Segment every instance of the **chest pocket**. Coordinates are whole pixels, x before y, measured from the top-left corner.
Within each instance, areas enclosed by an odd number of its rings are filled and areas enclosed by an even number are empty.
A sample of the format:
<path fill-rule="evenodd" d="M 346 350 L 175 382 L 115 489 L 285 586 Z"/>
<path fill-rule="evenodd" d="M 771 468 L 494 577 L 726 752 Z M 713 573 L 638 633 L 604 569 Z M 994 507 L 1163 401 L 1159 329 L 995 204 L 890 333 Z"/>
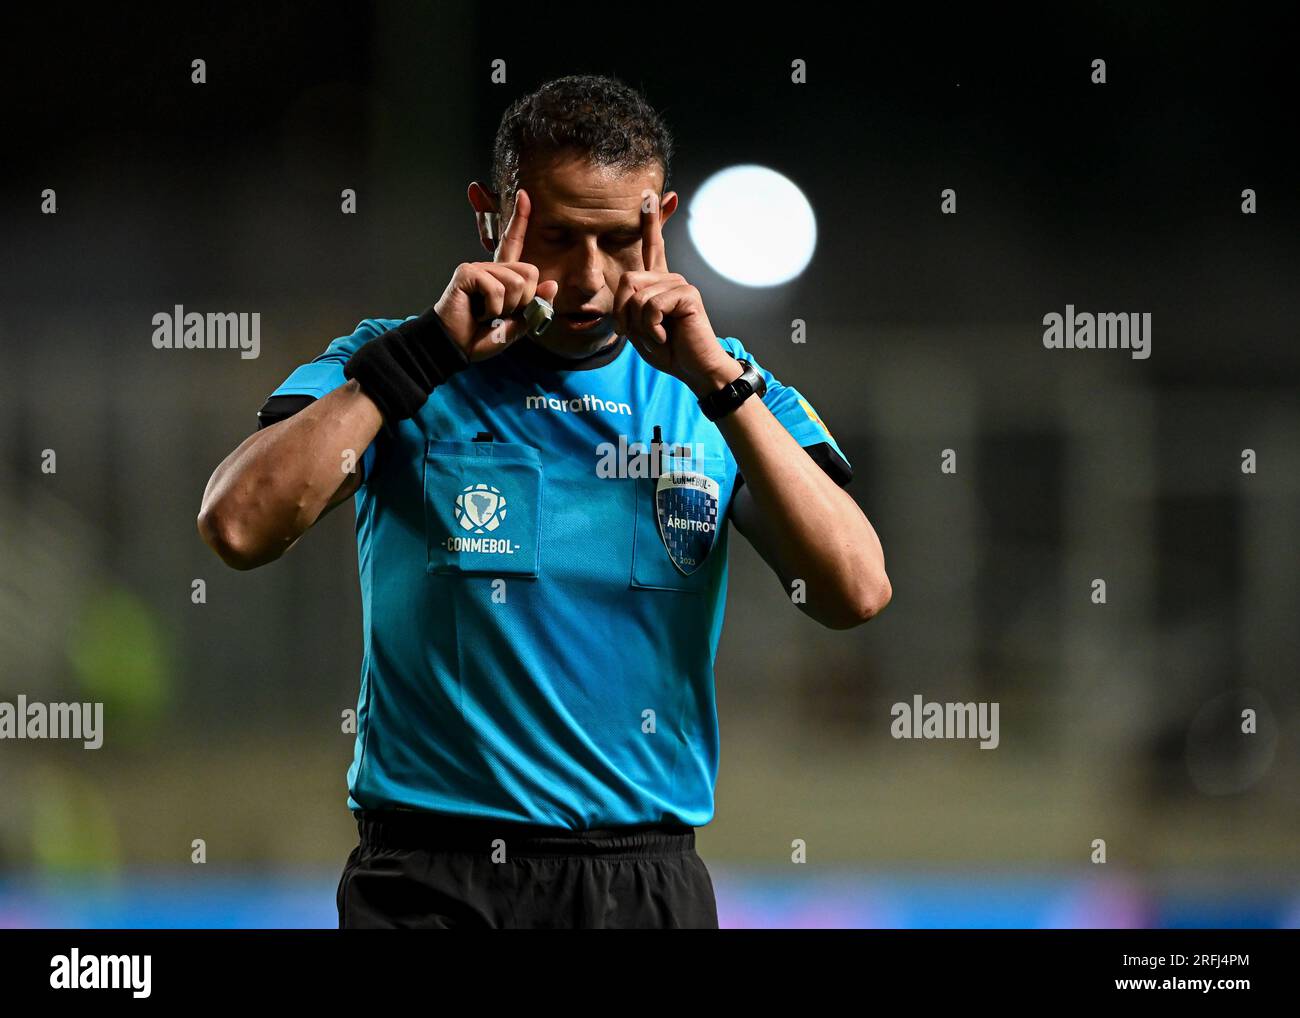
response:
<path fill-rule="evenodd" d="M 685 469 L 675 471 L 672 458 L 666 459 L 664 469 L 659 478 L 637 478 L 631 588 L 698 592 L 708 587 L 713 569 L 713 559 L 724 509 L 725 460 L 720 454 L 697 459 Z"/>
<path fill-rule="evenodd" d="M 543 471 L 538 449 L 523 444 L 491 442 L 428 441 L 424 469 L 424 505 L 429 574 L 484 574 L 494 576 L 537 577 L 539 572 L 543 486 Z"/>

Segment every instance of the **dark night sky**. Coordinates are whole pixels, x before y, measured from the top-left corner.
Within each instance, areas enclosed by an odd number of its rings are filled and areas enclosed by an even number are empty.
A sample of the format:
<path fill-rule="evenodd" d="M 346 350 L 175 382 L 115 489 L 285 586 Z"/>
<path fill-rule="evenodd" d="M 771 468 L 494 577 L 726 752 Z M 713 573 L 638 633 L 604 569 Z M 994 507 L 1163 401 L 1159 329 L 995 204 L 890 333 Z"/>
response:
<path fill-rule="evenodd" d="M 162 230 L 187 223 L 198 241 L 161 257 L 167 290 L 211 286 L 215 264 L 199 252 L 225 219 L 209 188 L 256 194 L 285 183 L 286 145 L 375 188 L 390 167 L 370 153 L 377 95 L 386 109 L 427 100 L 427 88 L 403 95 L 401 67 L 379 76 L 380 60 L 402 59 L 415 82 L 424 51 L 433 65 L 455 52 L 471 68 L 459 93 L 434 98 L 469 114 L 464 167 L 484 174 L 499 113 L 519 92 L 551 76 L 578 71 L 611 72 L 644 89 L 676 132 L 679 154 L 673 179 L 684 195 L 710 171 L 734 161 L 761 162 L 790 173 L 812 197 L 822 228 L 813 271 L 794 286 L 832 313 L 895 323 L 968 325 L 1038 317 L 1065 304 L 1153 311 L 1210 347 L 1222 341 L 1294 381 L 1298 212 L 1293 161 L 1295 33 L 1239 15 L 1211 21 L 1183 5 L 1148 14 L 1119 13 L 1006 26 L 970 17 L 945 24 L 937 15 L 902 25 L 851 15 L 704 23 L 687 16 L 627 14 L 597 22 L 553 16 L 533 34 L 512 30 L 502 8 L 482 5 L 456 18 L 428 15 L 428 44 L 386 49 L 375 10 L 351 3 L 313 5 L 310 17 L 268 4 L 233 17 L 224 6 L 160 15 L 133 8 L 64 17 L 42 7 L 20 14 L 8 40 L 5 104 L 11 155 L 0 171 L 10 235 L 0 294 L 15 300 L 155 297 L 156 274 L 102 246 L 95 262 L 72 253 L 80 237 Z M 348 234 L 323 238 L 325 268 L 306 265 L 279 278 L 234 255 L 221 271 L 239 292 L 356 288 L 358 299 L 373 285 Z M 54 180 L 62 190 L 59 230 L 42 225 L 34 195 Z M 188 85 L 189 60 L 198 53 L 210 63 L 211 85 Z M 495 55 L 510 61 L 511 85 L 493 86 L 485 68 Z M 788 85 L 788 62 L 796 55 L 810 60 L 809 85 Z M 959 216 L 937 215 L 939 190 L 958 189 Z M 1260 215 L 1245 218 L 1238 210 L 1243 186 L 1259 192 Z M 1099 55 L 1109 63 L 1106 86 L 1089 83 L 1089 63 Z M 463 216 L 463 183 L 456 184 L 452 214 Z M 1192 370 L 1166 356 L 1158 371 Z M 294 207 L 268 199 L 267 216 Z"/>

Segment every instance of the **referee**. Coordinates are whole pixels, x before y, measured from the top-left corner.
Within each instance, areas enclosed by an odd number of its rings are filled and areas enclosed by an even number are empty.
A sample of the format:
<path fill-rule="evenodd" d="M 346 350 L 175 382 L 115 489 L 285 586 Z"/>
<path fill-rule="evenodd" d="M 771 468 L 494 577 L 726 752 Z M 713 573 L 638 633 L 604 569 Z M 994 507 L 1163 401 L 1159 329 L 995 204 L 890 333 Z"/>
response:
<path fill-rule="evenodd" d="M 871 619 L 892 597 L 879 539 L 845 486 L 852 468 L 809 401 L 766 371 L 738 339 L 717 337 L 697 288 L 669 268 L 661 229 L 679 203 L 667 186 L 673 143 L 664 122 L 636 91 L 609 77 L 582 75 L 553 80 L 506 110 L 494 143 L 491 189 L 473 182 L 468 195 L 489 260 L 458 265 L 437 302 L 419 316 L 367 319 L 289 375 L 260 408 L 259 427 L 218 466 L 207 486 L 197 524 L 202 537 L 229 566 L 246 571 L 279 559 L 320 517 L 351 497 L 355 506 L 364 639 L 355 748 L 347 783 L 360 834 L 338 885 L 339 927 L 718 927 L 712 881 L 695 848 L 695 828 L 712 820 L 719 750 L 713 667 L 726 602 L 728 519 L 755 546 L 803 613 L 840 630 Z M 555 309 L 549 327 L 523 316 L 536 296 Z"/>

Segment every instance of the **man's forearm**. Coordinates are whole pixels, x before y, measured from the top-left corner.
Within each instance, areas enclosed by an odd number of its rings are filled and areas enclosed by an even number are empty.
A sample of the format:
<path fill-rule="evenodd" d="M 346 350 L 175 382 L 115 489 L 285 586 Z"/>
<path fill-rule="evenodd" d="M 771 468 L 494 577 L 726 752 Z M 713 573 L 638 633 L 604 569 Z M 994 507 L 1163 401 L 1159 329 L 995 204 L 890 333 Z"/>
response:
<path fill-rule="evenodd" d="M 237 569 L 251 569 L 277 559 L 334 504 L 355 490 L 359 483 L 360 458 L 383 424 L 380 412 L 355 381 L 349 381 L 287 419 L 251 435 L 219 465 L 207 484 L 197 524 L 202 537 L 226 563 Z"/>
<path fill-rule="evenodd" d="M 804 451 L 759 398 L 751 397 L 717 423 L 744 477 L 755 516 L 746 534 L 786 583 L 803 578 L 808 590 L 808 613 L 837 628 L 871 617 L 886 605 L 892 593 L 885 570 L 883 550 L 877 534 L 854 500 Z M 698 397 L 717 389 L 740 373 L 729 367 L 717 377 L 691 385 Z"/>

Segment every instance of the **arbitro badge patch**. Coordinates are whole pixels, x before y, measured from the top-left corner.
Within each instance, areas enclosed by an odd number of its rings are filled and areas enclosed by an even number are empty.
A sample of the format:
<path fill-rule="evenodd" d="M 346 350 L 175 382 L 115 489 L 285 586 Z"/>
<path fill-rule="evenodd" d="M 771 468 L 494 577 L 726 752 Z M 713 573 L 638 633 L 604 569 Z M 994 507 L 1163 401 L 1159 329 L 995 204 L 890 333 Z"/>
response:
<path fill-rule="evenodd" d="M 656 485 L 655 504 L 659 531 L 672 563 L 683 575 L 690 575 L 703 563 L 713 546 L 717 531 L 720 488 L 718 482 L 702 473 L 692 471 L 674 472 L 661 473 Z"/>

